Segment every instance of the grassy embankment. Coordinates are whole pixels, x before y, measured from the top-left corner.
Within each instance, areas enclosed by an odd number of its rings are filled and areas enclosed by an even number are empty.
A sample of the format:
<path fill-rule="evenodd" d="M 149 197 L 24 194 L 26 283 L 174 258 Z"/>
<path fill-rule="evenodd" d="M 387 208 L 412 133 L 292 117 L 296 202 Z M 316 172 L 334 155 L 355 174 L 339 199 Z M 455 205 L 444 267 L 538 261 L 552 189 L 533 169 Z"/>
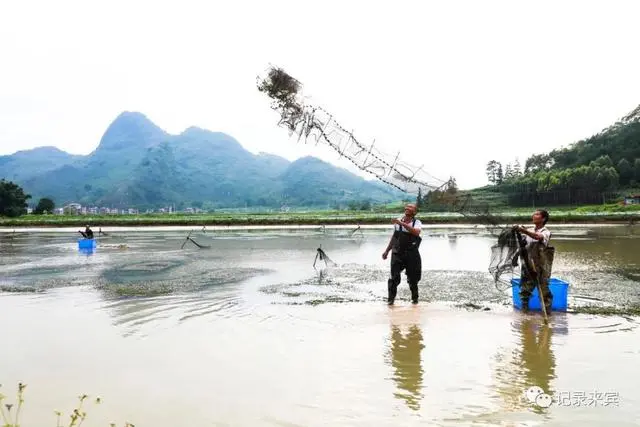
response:
<path fill-rule="evenodd" d="M 171 225 L 178 226 L 281 225 L 316 225 L 389 224 L 392 218 L 402 214 L 405 200 L 385 205 L 374 206 L 371 210 L 329 210 L 313 209 L 288 212 L 270 212 L 266 209 L 250 211 L 244 210 L 221 210 L 216 212 L 200 214 L 175 213 L 171 214 L 105 215 L 26 215 L 16 218 L 0 218 L 0 227 L 79 227 L 89 224 L 93 226 L 152 226 Z M 543 207 L 549 211 L 553 223 L 621 223 L 640 222 L 640 205 L 602 204 L 604 205 Z M 528 223 L 536 206 L 515 208 L 507 205 L 505 196 L 488 186 L 469 191 L 475 203 L 488 205 L 492 216 L 500 223 Z M 483 224 L 483 220 L 471 214 L 466 215 L 426 208 L 419 211 L 419 217 L 425 224 Z M 462 191 L 460 195 L 465 195 L 467 191 Z"/>
<path fill-rule="evenodd" d="M 27 215 L 16 218 L 0 218 L 0 227 L 63 227 L 68 226 L 79 227 L 88 224 L 95 226 L 195 225 L 289 225 L 388 224 L 392 218 L 402 214 L 402 205 L 398 203 L 377 208 L 371 211 L 305 211 L 284 213 L 280 212 L 257 212 L 253 213 L 241 212 L 220 212 L 201 214 L 185 214 L 179 213 L 167 214 L 111 215 Z M 562 207 L 556 208 L 548 207 L 553 223 L 603 223 L 612 222 L 621 223 L 640 222 L 640 206 L 599 205 L 573 208 Z M 446 212 L 420 212 L 419 217 L 425 224 L 483 224 L 472 215 L 467 216 Z M 491 213 L 501 223 L 514 223 L 529 222 L 533 208 L 513 208 L 497 209 Z"/>

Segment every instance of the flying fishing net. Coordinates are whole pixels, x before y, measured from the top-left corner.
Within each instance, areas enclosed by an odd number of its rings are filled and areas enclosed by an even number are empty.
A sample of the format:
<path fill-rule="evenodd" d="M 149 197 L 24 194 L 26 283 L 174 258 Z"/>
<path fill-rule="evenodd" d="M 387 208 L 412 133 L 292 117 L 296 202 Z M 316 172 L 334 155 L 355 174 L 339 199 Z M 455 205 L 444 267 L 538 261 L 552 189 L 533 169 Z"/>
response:
<path fill-rule="evenodd" d="M 321 107 L 305 104 L 301 90 L 302 84 L 280 68 L 271 67 L 264 78 L 259 77 L 258 90 L 267 94 L 272 100 L 272 108 L 280 113 L 279 125 L 288 129 L 290 136 L 294 134 L 301 140 L 324 144 L 329 146 L 360 169 L 374 176 L 381 181 L 402 191 L 417 194 L 419 189 L 424 193 L 431 190 L 442 188 L 447 184 L 446 180 L 437 179 L 422 168 L 403 161 L 398 153 L 394 155 L 382 152 L 374 146 L 375 142 L 365 145 L 335 120 L 332 115 Z"/>
<path fill-rule="evenodd" d="M 298 141 L 321 143 L 330 147 L 360 169 L 374 176 L 381 181 L 408 194 L 436 195 L 435 199 L 447 207 L 453 213 L 473 218 L 473 222 L 480 224 L 498 239 L 496 244 L 492 246 L 489 270 L 496 283 L 510 283 L 502 277 L 514 272 L 519 251 L 517 238 L 510 226 L 506 226 L 501 219 L 491 214 L 489 204 L 476 202 L 468 195 L 461 196 L 454 191 L 449 191 L 456 185 L 452 179 L 446 180 L 438 179 L 419 166 L 406 162 L 400 158 L 400 154 L 384 153 L 374 146 L 375 142 L 365 145 L 335 120 L 333 116 L 323 108 L 306 103 L 302 91 L 302 84 L 279 67 L 269 67 L 265 75 L 258 78 L 258 90 L 266 94 L 271 100 L 271 108 L 280 115 L 278 125 L 288 129 L 290 136 L 297 135 Z M 319 248 L 314 266 L 317 260 L 328 260 L 326 253 Z"/>

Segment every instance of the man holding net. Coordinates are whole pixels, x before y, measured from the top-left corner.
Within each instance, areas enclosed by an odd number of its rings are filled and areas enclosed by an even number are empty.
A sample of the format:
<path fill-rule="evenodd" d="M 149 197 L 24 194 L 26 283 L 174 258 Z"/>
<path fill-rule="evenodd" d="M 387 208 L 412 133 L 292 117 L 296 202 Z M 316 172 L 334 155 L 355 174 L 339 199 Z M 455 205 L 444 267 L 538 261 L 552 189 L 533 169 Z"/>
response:
<path fill-rule="evenodd" d="M 549 282 L 554 252 L 554 248 L 549 245 L 551 233 L 546 226 L 549 216 L 547 210 L 538 210 L 534 212 L 532 219 L 534 226 L 533 230 L 528 229 L 523 226 L 514 226 L 515 230 L 523 234 L 526 254 L 529 262 L 525 262 L 521 271 L 521 277 L 520 298 L 522 302 L 522 312 L 529 312 L 529 302 L 531 295 L 537 284 L 541 285 L 539 291 L 542 294 L 547 315 L 551 312 L 551 308 L 553 296 L 549 289 Z"/>
<path fill-rule="evenodd" d="M 401 281 L 401 272 L 406 269 L 407 281 L 410 288 L 413 304 L 418 304 L 418 283 L 421 278 L 421 257 L 419 251 L 421 240 L 420 234 L 422 225 L 420 220 L 416 218 L 417 208 L 415 204 L 407 204 L 405 207 L 405 215 L 401 218 L 395 218 L 391 221 L 394 225 L 394 232 L 387 247 L 381 257 L 386 260 L 390 251 L 392 251 L 391 264 L 390 268 L 391 272 L 388 282 L 388 304 L 393 305 L 397 292 L 397 288 Z"/>

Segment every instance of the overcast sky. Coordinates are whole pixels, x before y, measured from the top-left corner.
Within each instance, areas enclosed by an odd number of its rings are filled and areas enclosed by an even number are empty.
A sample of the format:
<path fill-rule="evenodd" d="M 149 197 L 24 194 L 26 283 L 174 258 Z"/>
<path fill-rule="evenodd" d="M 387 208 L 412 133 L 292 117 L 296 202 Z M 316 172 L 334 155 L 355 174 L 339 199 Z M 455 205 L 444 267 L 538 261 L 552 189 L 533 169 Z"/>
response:
<path fill-rule="evenodd" d="M 639 1 L 385 1 L 171 1 L 20 1 L 0 3 L 0 155 L 49 144 L 74 154 L 87 154 L 94 150 L 109 123 L 122 111 L 140 111 L 169 133 L 178 133 L 191 125 L 232 134 L 247 150 L 272 152 L 292 160 L 304 155 L 314 155 L 345 167 L 329 147 L 297 144 L 277 123 L 277 116 L 269 107 L 269 100 L 256 89 L 256 77 L 271 64 L 281 66 L 304 84 L 304 92 L 314 104 L 323 106 L 364 142 L 375 139 L 377 148 L 393 153 L 400 149 L 400 157 L 444 179 L 453 174 L 462 188 L 486 184 L 485 165 L 492 158 L 506 163 L 518 157 L 522 164 L 530 154 L 548 151 L 594 134 L 640 104 L 640 66 L 638 21 Z"/>

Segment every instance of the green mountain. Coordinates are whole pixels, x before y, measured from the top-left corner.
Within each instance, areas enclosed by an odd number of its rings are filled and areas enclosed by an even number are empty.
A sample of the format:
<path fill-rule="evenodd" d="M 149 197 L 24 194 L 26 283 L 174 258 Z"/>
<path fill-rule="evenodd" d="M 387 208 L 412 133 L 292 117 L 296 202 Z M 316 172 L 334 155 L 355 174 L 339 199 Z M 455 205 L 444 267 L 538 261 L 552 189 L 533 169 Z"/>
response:
<path fill-rule="evenodd" d="M 54 147 L 40 147 L 30 150 L 19 151 L 11 155 L 0 156 L 0 177 L 16 182 L 20 182 L 30 177 L 59 168 L 72 163 L 82 157 L 80 156 L 71 155 Z"/>
<path fill-rule="evenodd" d="M 482 189 L 483 194 L 493 193 L 498 196 L 503 196 L 509 206 L 522 206 L 600 204 L 619 200 L 623 195 L 640 190 L 640 105 L 632 111 L 612 125 L 597 134 L 574 143 L 565 148 L 557 149 L 545 154 L 536 154 L 527 159 L 524 170 L 508 165 L 504 170 L 499 162 L 491 161 L 487 166 L 487 173 L 489 180 L 495 186 Z"/>
<path fill-rule="evenodd" d="M 554 150 L 547 154 L 534 155 L 528 159 L 525 165 L 525 173 L 541 170 L 559 170 L 588 165 L 604 156 L 608 156 L 612 164 L 617 168 L 621 161 L 625 160 L 632 165 L 636 159 L 640 159 L 640 105 L 631 112 L 612 125 L 597 134 L 573 144 L 568 147 Z"/>
<path fill-rule="evenodd" d="M 347 171 L 315 158 L 308 157 L 292 162 L 280 157 L 265 153 L 255 155 L 245 149 L 232 137 L 223 133 L 192 127 L 177 135 L 168 134 L 139 112 L 123 112 L 108 127 L 95 151 L 86 156 L 73 156 L 56 149 L 40 148 L 0 157 L 0 177 L 14 180 L 37 200 L 41 197 L 52 197 L 58 206 L 72 202 L 90 205 L 117 207 L 158 208 L 173 204 L 177 207 L 188 206 L 211 208 L 252 206 L 277 207 L 282 205 L 311 207 L 345 205 L 354 201 L 388 202 L 401 198 L 403 194 L 376 181 L 368 181 Z"/>

